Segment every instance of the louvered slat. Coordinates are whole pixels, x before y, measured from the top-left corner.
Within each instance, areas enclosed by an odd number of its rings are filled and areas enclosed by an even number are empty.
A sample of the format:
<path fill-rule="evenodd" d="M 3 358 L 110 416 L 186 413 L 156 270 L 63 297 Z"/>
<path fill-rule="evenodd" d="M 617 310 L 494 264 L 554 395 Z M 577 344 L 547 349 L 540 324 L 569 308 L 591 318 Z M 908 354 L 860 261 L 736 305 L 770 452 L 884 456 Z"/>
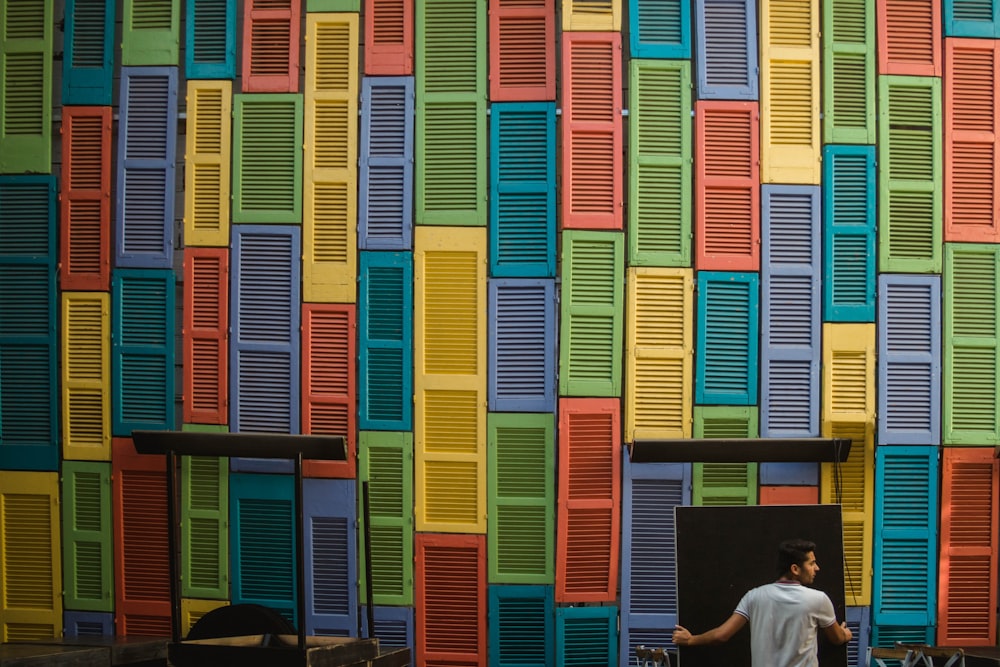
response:
<path fill-rule="evenodd" d="M 695 388 L 695 402 L 699 404 L 738 405 L 754 405 L 757 401 L 757 381 L 759 350 L 759 320 L 757 316 L 759 303 L 758 273 L 701 272 L 697 274 L 698 286 L 697 317 L 699 331 L 704 332 L 698 339 L 697 358 L 703 361 L 696 369 Z"/>
<path fill-rule="evenodd" d="M 110 277 L 110 252 L 111 188 L 110 184 L 111 162 L 111 107 L 83 107 L 65 106 L 62 113 L 62 177 L 60 181 L 60 287 L 65 290 L 108 290 Z"/>
<path fill-rule="evenodd" d="M 185 251 L 184 277 L 185 299 L 183 339 L 184 351 L 183 421 L 187 423 L 210 424 L 228 424 L 229 258 L 229 248 L 207 248 L 187 247 Z"/>
<path fill-rule="evenodd" d="M 756 3 L 752 0 L 696 0 L 695 7 L 697 26 L 696 60 L 698 71 L 698 99 L 723 99 L 758 100 L 758 57 L 757 38 L 758 34 Z"/>
<path fill-rule="evenodd" d="M 364 48 L 364 66 L 366 75 L 396 76 L 407 76 L 413 74 L 414 44 L 414 3 L 407 0 L 364 0 L 364 15 L 369 18 L 365 23 Z"/>
<path fill-rule="evenodd" d="M 490 56 L 489 61 L 490 97 L 491 101 L 533 101 L 554 100 L 556 93 L 556 79 L 555 0 L 489 0 L 489 30 Z"/>
<path fill-rule="evenodd" d="M 62 293 L 62 407 L 63 459 L 110 461 L 111 455 L 111 359 L 110 355 L 111 317 L 110 295 L 99 292 Z"/>
<path fill-rule="evenodd" d="M 538 279 L 494 279 L 489 282 L 489 306 L 491 330 L 489 334 L 490 354 L 488 385 L 489 410 L 499 412 L 551 412 L 555 409 L 556 331 L 556 294 L 554 281 Z"/>

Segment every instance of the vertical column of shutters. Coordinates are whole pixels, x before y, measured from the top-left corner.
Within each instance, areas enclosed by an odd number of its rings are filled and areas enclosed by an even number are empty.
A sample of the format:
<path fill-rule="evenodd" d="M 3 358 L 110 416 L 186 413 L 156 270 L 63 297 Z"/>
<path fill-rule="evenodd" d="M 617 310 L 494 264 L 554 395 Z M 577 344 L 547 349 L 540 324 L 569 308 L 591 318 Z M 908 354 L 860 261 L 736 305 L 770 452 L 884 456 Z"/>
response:
<path fill-rule="evenodd" d="M 187 84 L 187 123 L 185 165 L 184 220 L 184 246 L 228 246 L 230 234 L 231 171 L 232 81 L 197 81 L 189 80 Z"/>
<path fill-rule="evenodd" d="M 555 145 L 556 112 L 554 103 L 530 102 L 526 103 L 493 103 L 490 110 L 490 275 L 498 277 L 553 277 L 556 270 L 556 178 Z"/>
<path fill-rule="evenodd" d="M 946 57 L 944 83 L 945 130 L 944 153 L 945 220 L 944 235 L 945 241 L 1000 242 L 1000 232 L 995 217 L 1000 202 L 998 196 L 998 173 L 1000 130 L 998 126 L 998 51 L 995 41 L 957 38 L 946 40 Z"/>
<path fill-rule="evenodd" d="M 63 636 L 67 638 L 94 637 L 114 637 L 114 621 L 112 612 L 80 612 L 65 610 L 63 616 Z"/>
<path fill-rule="evenodd" d="M 941 42 L 943 37 L 941 0 L 884 0 L 877 4 L 879 32 L 879 74 L 941 77 Z"/>
<path fill-rule="evenodd" d="M 58 405 L 59 399 L 56 324 L 56 228 L 55 179 L 50 176 L 0 176 L 0 295 L 0 384 L 0 469 L 56 470 L 58 466 Z"/>
<path fill-rule="evenodd" d="M 619 396 L 621 384 L 622 311 L 623 289 L 621 282 L 624 257 L 622 233 L 579 230 L 568 230 L 562 234 L 562 282 L 560 324 L 559 394 L 565 396 Z"/>
<path fill-rule="evenodd" d="M 940 591 L 938 602 L 938 643 L 942 645 L 981 646 L 995 646 L 997 629 L 994 616 L 997 600 L 997 567 L 998 553 L 997 518 L 1000 507 L 998 500 L 998 463 L 989 448 L 946 448 L 942 452 Z"/>
<path fill-rule="evenodd" d="M 53 0 L 6 2 L 0 10 L 0 130 L 0 173 L 50 173 L 51 169 L 52 86 L 53 37 Z"/>
<path fill-rule="evenodd" d="M 64 459 L 109 461 L 111 457 L 111 307 L 109 294 L 100 292 L 62 293 L 61 369 L 62 403 L 62 454 Z"/>
<path fill-rule="evenodd" d="M 878 447 L 876 453 L 876 487 L 874 521 L 875 546 L 873 559 L 874 571 L 872 606 L 874 622 L 879 625 L 908 625 L 925 626 L 934 625 L 937 597 L 936 574 L 937 565 L 938 475 L 938 447 L 901 446 L 897 447 Z"/>
<path fill-rule="evenodd" d="M 693 463 L 693 490 L 692 505 L 757 505 L 757 494 L 758 468 L 756 463 Z M 694 408 L 694 438 L 757 438 L 759 429 L 757 408 L 743 407 L 704 406 Z"/>
<path fill-rule="evenodd" d="M 944 37 L 969 37 L 992 38 L 998 37 L 998 27 L 1000 27 L 1000 4 L 995 0 L 944 0 L 943 4 L 944 16 Z"/>
<path fill-rule="evenodd" d="M 879 209 L 880 229 L 879 270 L 886 272 L 939 272 L 941 264 L 942 211 L 941 110 L 940 77 L 884 76 L 880 78 L 880 122 Z"/>
<path fill-rule="evenodd" d="M 562 0 L 562 28 L 564 32 L 573 31 L 611 31 L 618 32 L 621 28 L 621 0 Z"/>
<path fill-rule="evenodd" d="M 554 580 L 555 494 L 555 425 L 553 414 L 491 414 L 488 419 L 488 448 L 489 492 L 487 543 L 489 551 L 489 583 L 552 584 Z"/>
<path fill-rule="evenodd" d="M 115 34 L 115 13 L 116 3 L 112 0 L 67 0 L 65 6 L 65 19 L 63 41 L 62 88 L 62 105 L 95 105 L 110 106 L 112 102 L 113 58 L 113 42 Z M 65 124 L 66 107 L 63 108 L 63 119 Z"/>
<path fill-rule="evenodd" d="M 559 408 L 558 535 L 556 566 L 556 600 L 560 602 L 613 602 L 616 597 L 619 558 L 621 481 L 620 476 L 621 431 L 619 402 L 617 398 L 599 399 L 561 399 Z"/>
<path fill-rule="evenodd" d="M 695 233 L 696 241 L 694 264 L 699 270 L 758 270 L 760 259 L 759 139 L 758 104 L 753 102 L 703 102 L 695 104 L 695 142 L 696 146 L 695 197 L 696 206 Z"/>
<path fill-rule="evenodd" d="M 490 410 L 514 412 L 552 412 L 555 408 L 556 389 L 555 384 L 556 367 L 557 301 L 554 281 L 541 279 L 494 279 L 489 281 L 489 314 L 490 318 L 488 396 Z"/>
<path fill-rule="evenodd" d="M 232 221 L 238 223 L 298 223 L 302 221 L 303 99 L 299 94 L 234 95 L 233 162 L 233 186 Z"/>
<path fill-rule="evenodd" d="M 565 33 L 562 39 L 562 140 L 561 159 L 562 187 L 562 224 L 564 228 L 622 229 L 623 186 L 622 181 L 622 69 L 621 36 L 617 33 Z M 575 0 L 563 0 L 564 4 Z"/>
<path fill-rule="evenodd" d="M 693 402 L 692 352 L 693 338 L 692 320 L 694 296 L 692 269 L 650 268 L 629 268 L 628 277 L 627 338 L 626 345 L 625 438 L 627 442 L 645 438 L 691 438 L 691 409 Z"/>
<path fill-rule="evenodd" d="M 175 159 L 177 128 L 177 67 L 125 67 L 121 71 L 120 112 L 118 146 L 116 215 L 115 224 L 115 266 L 138 268 L 172 268 L 175 186 Z"/>
<path fill-rule="evenodd" d="M 875 96 L 876 58 L 875 9 L 873 3 L 850 0 L 832 0 L 822 5 L 823 79 L 823 143 L 860 144 L 874 144 L 876 140 Z"/>
<path fill-rule="evenodd" d="M 900 444 L 935 445 L 941 442 L 941 280 L 939 276 L 912 276 L 883 274 L 879 280 L 878 357 L 878 441 L 880 445 Z"/>
<path fill-rule="evenodd" d="M 752 0 L 695 0 L 695 7 L 697 26 L 696 62 L 697 66 L 697 91 L 699 99 L 758 100 L 758 58 L 757 39 L 758 35 L 756 2 Z"/>
<path fill-rule="evenodd" d="M 555 646 L 553 590 L 551 586 L 503 586 L 489 585 L 489 664 L 501 667 L 544 667 L 553 663 Z"/>
<path fill-rule="evenodd" d="M 825 146 L 824 151 L 824 208 L 823 212 L 824 266 L 823 276 L 824 320 L 833 322 L 854 321 L 874 321 L 875 299 L 875 255 L 876 233 L 875 188 L 875 146 Z"/>
<path fill-rule="evenodd" d="M 740 405 L 753 405 L 757 403 L 757 383 L 759 348 L 759 327 L 758 310 L 759 300 L 758 273 L 699 272 L 697 276 L 698 283 L 697 326 L 701 334 L 698 338 L 697 357 L 702 363 L 696 368 L 695 399 L 697 404 Z"/>
<path fill-rule="evenodd" d="M 489 59 L 490 99 L 494 101 L 535 101 L 554 100 L 556 93 L 556 75 L 555 0 L 489 0 L 489 31 L 490 55 Z"/>
<path fill-rule="evenodd" d="M 302 402 L 301 433 L 339 435 L 346 438 L 347 461 L 307 461 L 302 472 L 309 477 L 355 477 L 357 425 L 356 420 L 356 358 L 356 344 L 357 336 L 356 307 L 352 304 L 302 304 Z"/>
<path fill-rule="evenodd" d="M 415 221 L 419 224 L 485 226 L 487 217 L 486 198 L 486 169 L 487 139 L 485 122 L 487 89 L 486 3 L 463 0 L 415 0 L 416 8 L 416 187 Z"/>
<path fill-rule="evenodd" d="M 761 379 L 761 436 L 766 437 L 816 437 L 819 432 L 819 370 L 821 322 L 820 188 L 812 186 L 763 186 L 763 230 Z"/>
<path fill-rule="evenodd" d="M 181 5 L 180 0 L 123 0 L 122 43 L 122 62 L 123 66 L 178 65 L 180 36 L 179 32 Z"/>
<path fill-rule="evenodd" d="M 111 463 L 64 461 L 61 475 L 62 489 L 62 562 L 64 570 L 63 604 L 72 610 L 110 612 L 114 607 L 111 490 Z"/>
<path fill-rule="evenodd" d="M 243 93 L 255 92 L 294 93 L 298 91 L 301 8 L 301 0 L 248 0 L 243 10 L 243 27 L 241 73 Z"/>
<path fill-rule="evenodd" d="M 691 4 L 682 0 L 669 0 L 665 2 L 654 0 L 629 0 L 629 13 L 630 57 L 635 58 L 668 58 L 691 59 Z"/>
<path fill-rule="evenodd" d="M 229 485 L 228 458 L 186 456 L 181 458 L 181 563 L 181 596 L 190 598 L 224 600 L 229 599 Z"/>
<path fill-rule="evenodd" d="M 415 657 L 417 664 L 460 664 L 483 667 L 487 664 L 487 599 L 485 535 L 450 535 L 418 534 L 415 539 L 416 565 L 415 607 L 416 645 Z"/>
<path fill-rule="evenodd" d="M 584 664 L 605 667 L 614 667 L 619 664 L 616 644 L 618 609 L 615 605 L 600 607 L 557 607 L 556 612 L 556 663 L 561 665 Z"/>
<path fill-rule="evenodd" d="M 875 392 L 875 324 L 834 324 L 826 323 L 823 328 L 823 423 L 849 422 L 853 423 L 874 424 Z"/>
<path fill-rule="evenodd" d="M 412 248 L 414 155 L 414 81 L 412 77 L 366 77 L 362 79 L 361 104 L 361 130 L 359 159 L 358 248 L 370 250 L 406 250 Z"/>
<path fill-rule="evenodd" d="M 943 280 L 944 325 L 943 443 L 957 445 L 995 445 L 1000 443 L 1000 400 L 998 396 L 998 370 L 1000 366 L 1000 333 L 998 329 L 998 313 L 1000 309 L 1000 247 L 992 244 L 947 244 Z"/>
<path fill-rule="evenodd" d="M 189 0 L 186 4 L 186 16 L 185 70 L 187 79 L 233 79 L 235 75 L 236 31 L 237 4 L 235 0 Z"/>
<path fill-rule="evenodd" d="M 364 0 L 364 13 L 366 17 L 364 39 L 364 74 L 369 75 L 396 76 L 408 76 L 413 74 L 414 45 L 414 4 L 408 0 Z"/>
<path fill-rule="evenodd" d="M 305 106 L 303 253 L 303 299 L 312 302 L 354 303 L 357 277 L 357 238 L 358 64 L 359 16 L 352 13 L 307 15 Z"/>
<path fill-rule="evenodd" d="M 363 429 L 412 431 L 413 415 L 413 254 L 409 253 L 362 252 L 360 260 L 358 311 L 358 428 Z"/>
<path fill-rule="evenodd" d="M 486 532 L 486 456 L 487 356 L 485 312 L 487 303 L 486 276 L 486 230 L 482 228 L 422 228 L 416 229 L 414 293 L 415 406 L 416 524 L 418 530 L 448 532 Z"/>
<path fill-rule="evenodd" d="M 115 269 L 112 276 L 112 431 L 114 435 L 129 436 L 134 429 L 170 430 L 174 428 L 175 397 L 174 393 L 175 359 L 175 278 L 172 271 L 134 269 Z"/>
<path fill-rule="evenodd" d="M 358 631 L 358 603 L 357 502 L 356 481 L 352 479 L 304 479 L 303 484 L 303 510 L 305 526 L 304 544 L 305 548 L 306 633 L 315 635 L 356 636 Z"/>
<path fill-rule="evenodd" d="M 629 265 L 690 266 L 692 160 L 691 85 L 690 63 L 686 61 L 636 60 L 630 61 L 629 100 Z"/>
<path fill-rule="evenodd" d="M 183 372 L 183 421 L 187 423 L 210 424 L 228 424 L 229 290 L 229 248 L 207 248 L 187 247 L 185 251 L 184 273 Z"/>

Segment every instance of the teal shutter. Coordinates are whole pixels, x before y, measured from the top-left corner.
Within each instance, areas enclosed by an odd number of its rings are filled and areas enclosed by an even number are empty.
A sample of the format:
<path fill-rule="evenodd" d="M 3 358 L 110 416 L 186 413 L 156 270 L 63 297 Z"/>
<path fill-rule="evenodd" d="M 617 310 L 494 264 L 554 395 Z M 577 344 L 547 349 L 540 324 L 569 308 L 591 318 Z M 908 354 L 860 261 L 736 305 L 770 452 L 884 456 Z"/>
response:
<path fill-rule="evenodd" d="M 64 461 L 62 471 L 62 521 L 64 592 L 64 607 L 74 610 L 112 612 L 114 607 L 111 490 L 111 463 L 107 462 Z"/>
<path fill-rule="evenodd" d="M 757 385 L 759 334 L 758 306 L 759 302 L 758 273 L 707 272 L 703 271 L 697 274 L 697 322 L 700 333 L 697 344 L 696 395 L 696 404 L 737 405 L 752 405 L 757 403 Z"/>
<path fill-rule="evenodd" d="M 996 0 L 942 0 L 944 15 L 944 36 L 951 37 L 994 38 L 1000 37 L 1000 2 Z"/>
<path fill-rule="evenodd" d="M 557 607 L 556 612 L 556 665 L 587 665 L 593 667 L 615 667 L 619 664 L 617 646 L 618 607 L 614 606 L 603 606 L 599 607 Z"/>
<path fill-rule="evenodd" d="M 691 59 L 691 3 L 687 0 L 629 0 L 629 16 L 630 54 L 632 58 Z"/>
<path fill-rule="evenodd" d="M 875 250 L 876 238 L 875 181 L 875 146 L 825 146 L 823 158 L 824 182 L 823 232 L 824 248 L 823 294 L 824 300 L 824 322 L 874 322 L 875 298 Z"/>
<path fill-rule="evenodd" d="M 12 0 L 0 4 L 0 173 L 51 173 L 53 25 L 53 0 Z"/>
<path fill-rule="evenodd" d="M 110 106 L 112 102 L 113 56 L 113 45 L 115 22 L 115 0 L 66 0 L 63 63 L 62 104 L 67 105 L 83 105 Z"/>
<path fill-rule="evenodd" d="M 547 667 L 553 663 L 555 642 L 554 637 L 554 601 L 553 588 L 549 586 L 507 585 L 490 585 L 488 589 L 489 601 L 488 617 L 489 621 L 489 664 L 498 667 Z"/>
<path fill-rule="evenodd" d="M 185 73 L 187 79 L 235 79 L 236 29 L 236 20 L 237 8 L 236 0 L 186 0 L 186 30 Z"/>

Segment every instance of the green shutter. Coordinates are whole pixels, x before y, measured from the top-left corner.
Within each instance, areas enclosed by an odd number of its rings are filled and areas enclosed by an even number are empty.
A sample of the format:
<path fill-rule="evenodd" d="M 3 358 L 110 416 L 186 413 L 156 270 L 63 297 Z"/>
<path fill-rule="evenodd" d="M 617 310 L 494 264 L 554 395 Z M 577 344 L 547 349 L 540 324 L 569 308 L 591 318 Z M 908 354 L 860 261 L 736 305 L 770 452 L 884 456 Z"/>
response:
<path fill-rule="evenodd" d="M 875 106 L 875 79 L 876 73 L 875 40 L 875 4 L 866 0 L 827 0 L 823 5 L 823 143 L 856 144 L 874 144 L 876 139 Z"/>
<path fill-rule="evenodd" d="M 157 65 L 178 65 L 179 49 L 180 0 L 124 0 L 122 34 L 122 66 Z"/>
<path fill-rule="evenodd" d="M 0 3 L 0 173 L 51 173 L 51 168 L 53 25 L 53 0 L 10 0 Z"/>
<path fill-rule="evenodd" d="M 693 487 L 693 505 L 757 505 L 758 467 L 756 463 L 695 463 L 693 467 L 694 482 Z M 694 411 L 694 438 L 754 438 L 758 437 L 759 419 L 757 407 L 723 406 L 695 406 Z"/>
<path fill-rule="evenodd" d="M 64 461 L 62 471 L 62 511 L 64 590 L 64 606 L 75 611 L 95 611 L 112 612 L 114 607 L 111 490 L 111 463 L 107 462 Z"/>
<path fill-rule="evenodd" d="M 181 596 L 187 598 L 226 600 L 229 596 L 229 532 L 228 528 L 229 458 L 186 456 L 182 460 L 181 519 Z M 227 428 L 223 426 L 217 430 L 224 432 Z M 184 430 L 201 430 L 196 427 Z"/>
<path fill-rule="evenodd" d="M 302 223 L 303 97 L 298 94 L 234 94 L 233 163 L 233 199 L 232 222 L 237 223 Z"/>

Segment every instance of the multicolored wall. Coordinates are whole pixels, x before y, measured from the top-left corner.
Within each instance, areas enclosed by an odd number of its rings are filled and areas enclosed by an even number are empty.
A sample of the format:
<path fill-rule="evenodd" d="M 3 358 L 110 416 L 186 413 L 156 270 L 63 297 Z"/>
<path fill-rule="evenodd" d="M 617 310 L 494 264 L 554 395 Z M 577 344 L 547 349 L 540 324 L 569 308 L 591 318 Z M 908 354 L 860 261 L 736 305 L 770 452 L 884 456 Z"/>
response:
<path fill-rule="evenodd" d="M 192 457 L 183 462 L 181 571 L 184 627 L 220 604 L 267 603 L 317 634 L 356 635 L 371 603 L 378 635 L 389 645 L 411 645 L 419 665 L 628 664 L 636 644 L 666 645 L 677 616 L 672 508 L 680 504 L 841 503 L 853 662 L 868 646 L 908 640 L 967 646 L 996 644 L 1000 324 L 1000 3 L 938 0 L 305 0 L 6 0 L 0 7 L 0 624 L 4 641 L 57 634 L 170 634 L 163 459 L 134 453 L 133 428 L 347 434 L 350 461 L 305 466 L 307 618 L 296 618 L 293 480 L 287 462 Z M 623 447 L 636 438 L 851 437 L 846 464 L 631 464 Z M 372 489 L 371 573 L 364 569 L 357 506 L 362 481 Z"/>

